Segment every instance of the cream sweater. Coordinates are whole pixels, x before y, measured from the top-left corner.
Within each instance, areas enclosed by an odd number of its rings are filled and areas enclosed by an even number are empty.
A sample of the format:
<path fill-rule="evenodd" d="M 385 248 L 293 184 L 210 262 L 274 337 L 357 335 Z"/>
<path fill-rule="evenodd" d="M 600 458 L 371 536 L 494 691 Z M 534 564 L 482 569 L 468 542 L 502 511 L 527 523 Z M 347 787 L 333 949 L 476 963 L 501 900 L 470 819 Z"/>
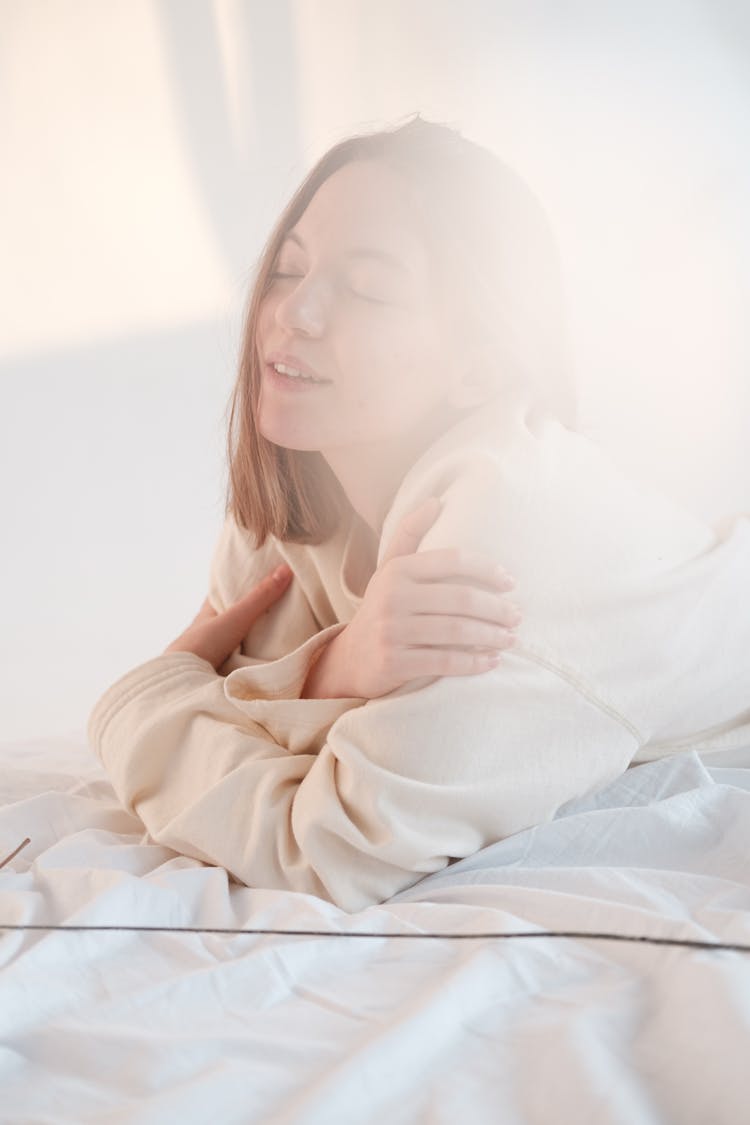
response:
<path fill-rule="evenodd" d="M 242 646 L 217 673 L 209 663 L 190 653 L 164 653 L 127 673 L 103 694 L 90 715 L 88 735 L 124 807 L 140 817 L 154 841 L 224 869 L 245 885 L 311 893 L 352 912 L 382 901 L 450 863 L 513 833 L 550 819 L 565 802 L 603 786 L 635 763 L 685 750 L 717 751 L 750 744 L 750 518 L 737 517 L 720 532 L 626 479 L 593 443 L 550 419 L 531 425 L 521 404 L 476 410 L 434 443 L 408 472 L 384 521 L 378 563 L 401 517 L 431 495 L 443 496 L 443 509 L 419 549 L 459 546 L 491 555 L 517 579 L 514 596 L 524 613 L 516 644 L 493 671 L 471 676 L 420 679 L 376 700 L 299 698 L 314 653 L 348 624 L 361 603 L 368 575 L 360 575 L 363 525 L 357 516 L 320 547 L 269 541 L 256 551 L 247 532 L 227 520 L 212 560 L 209 597 L 218 612 L 234 602 L 282 560 L 291 564 L 295 576 L 283 597 L 255 623 Z"/>

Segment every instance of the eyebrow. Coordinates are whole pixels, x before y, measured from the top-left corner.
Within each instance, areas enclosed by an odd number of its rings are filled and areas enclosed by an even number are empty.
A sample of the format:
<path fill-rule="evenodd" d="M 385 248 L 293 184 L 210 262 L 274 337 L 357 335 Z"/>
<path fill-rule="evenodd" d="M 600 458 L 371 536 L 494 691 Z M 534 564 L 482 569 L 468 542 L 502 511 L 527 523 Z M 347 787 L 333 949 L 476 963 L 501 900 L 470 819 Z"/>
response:
<path fill-rule="evenodd" d="M 377 260 L 397 269 L 409 275 L 413 275 L 413 271 L 404 261 L 394 254 L 372 247 L 356 246 L 349 249 L 346 253 L 346 258 L 369 258 Z M 294 242 L 304 250 L 306 245 L 294 229 L 286 233 L 284 241 L 290 240 Z"/>

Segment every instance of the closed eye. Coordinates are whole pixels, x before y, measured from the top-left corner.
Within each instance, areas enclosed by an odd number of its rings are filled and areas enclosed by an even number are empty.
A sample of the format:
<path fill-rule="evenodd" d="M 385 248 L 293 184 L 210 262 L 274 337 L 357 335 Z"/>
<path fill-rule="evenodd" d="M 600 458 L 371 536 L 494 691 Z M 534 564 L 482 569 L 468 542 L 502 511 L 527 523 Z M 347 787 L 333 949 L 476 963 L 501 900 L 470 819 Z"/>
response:
<path fill-rule="evenodd" d="M 375 304 L 386 305 L 392 304 L 395 302 L 385 299 L 372 297 L 357 291 L 353 287 L 349 286 L 348 291 L 355 297 L 366 302 Z M 278 271 L 269 274 L 269 280 L 300 278 L 305 275 L 300 274 L 286 273 Z"/>
<path fill-rule="evenodd" d="M 349 292 L 354 296 L 360 299 L 371 303 L 385 305 L 390 304 L 393 302 L 386 300 L 367 296 L 354 290 L 353 288 L 349 287 Z"/>

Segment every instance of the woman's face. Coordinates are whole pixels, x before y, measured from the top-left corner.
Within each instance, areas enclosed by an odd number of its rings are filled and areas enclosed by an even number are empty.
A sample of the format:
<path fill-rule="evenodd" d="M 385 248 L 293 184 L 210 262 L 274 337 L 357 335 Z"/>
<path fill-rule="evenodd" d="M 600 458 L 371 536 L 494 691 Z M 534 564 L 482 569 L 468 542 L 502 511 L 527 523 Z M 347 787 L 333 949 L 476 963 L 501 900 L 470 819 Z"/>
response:
<path fill-rule="evenodd" d="M 257 342 L 262 373 L 257 413 L 257 427 L 269 441 L 290 449 L 322 451 L 336 472 L 360 455 L 372 467 L 378 456 L 406 456 L 413 445 L 414 457 L 457 417 L 450 393 L 458 374 L 458 359 L 446 345 L 445 319 L 439 312 L 427 250 L 417 232 L 417 221 L 409 205 L 405 183 L 398 173 L 377 161 L 346 164 L 322 184 L 280 249 L 269 288 L 259 311 Z M 317 385 L 296 381 L 273 370 L 272 359 L 281 357 L 326 381 Z"/>

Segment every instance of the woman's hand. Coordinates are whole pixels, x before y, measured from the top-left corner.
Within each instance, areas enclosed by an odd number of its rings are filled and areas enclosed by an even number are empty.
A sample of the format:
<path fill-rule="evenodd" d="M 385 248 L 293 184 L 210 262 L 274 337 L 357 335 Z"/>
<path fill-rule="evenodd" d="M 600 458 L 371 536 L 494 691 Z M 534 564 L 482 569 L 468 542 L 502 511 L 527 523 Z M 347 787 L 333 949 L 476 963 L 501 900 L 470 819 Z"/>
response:
<path fill-rule="evenodd" d="M 515 581 L 487 557 L 454 549 L 438 549 L 417 553 L 417 546 L 441 510 L 438 499 L 433 497 L 400 521 L 386 554 L 371 579 L 355 617 L 321 653 L 304 686 L 303 697 L 354 697 L 374 699 L 420 677 L 462 676 L 480 673 L 498 665 L 501 652 L 515 642 L 511 629 L 521 621 L 520 610 L 505 596 Z"/>
<path fill-rule="evenodd" d="M 191 624 L 164 652 L 191 652 L 212 664 L 217 671 L 228 658 L 240 645 L 257 618 L 275 602 L 288 587 L 292 572 L 287 564 L 282 564 L 257 584 L 244 596 L 222 613 L 216 614 L 207 597 Z"/>

